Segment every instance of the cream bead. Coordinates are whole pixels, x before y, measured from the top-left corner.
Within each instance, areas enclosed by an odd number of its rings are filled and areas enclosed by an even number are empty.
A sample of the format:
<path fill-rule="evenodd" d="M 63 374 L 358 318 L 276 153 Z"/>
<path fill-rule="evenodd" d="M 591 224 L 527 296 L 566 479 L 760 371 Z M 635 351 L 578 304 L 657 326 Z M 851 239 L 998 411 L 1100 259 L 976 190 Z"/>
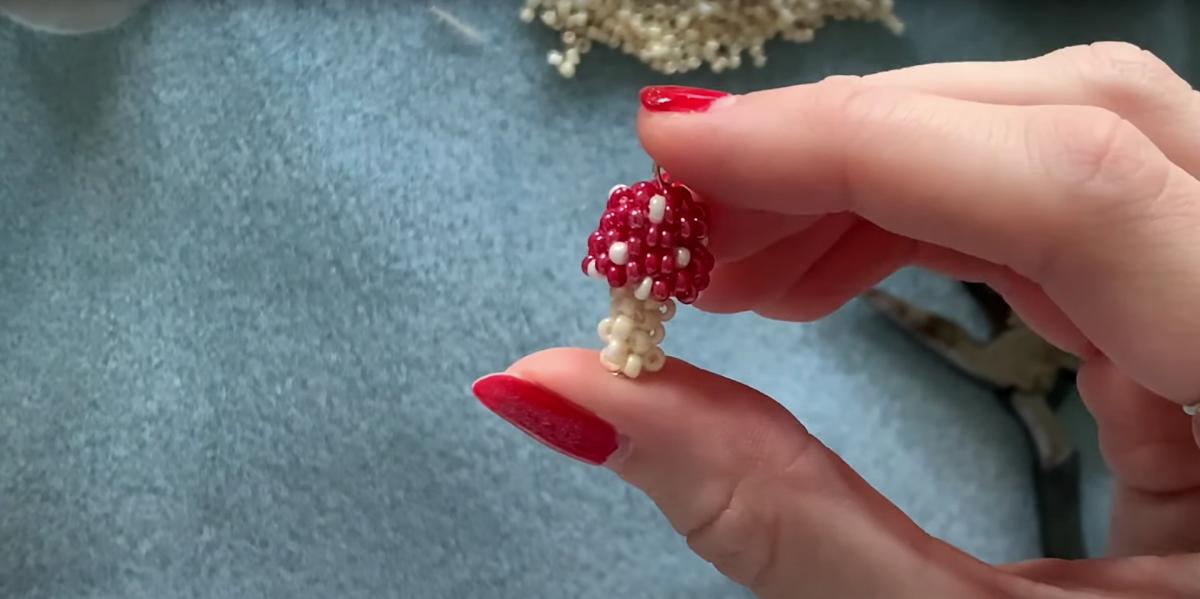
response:
<path fill-rule="evenodd" d="M 662 324 L 658 324 L 650 329 L 650 338 L 654 344 L 661 344 L 665 337 L 665 329 Z"/>
<path fill-rule="evenodd" d="M 608 342 L 611 335 L 612 327 L 612 318 L 604 318 L 598 323 L 597 332 L 601 340 L 605 342 Z"/>
<path fill-rule="evenodd" d="M 765 42 L 779 38 L 794 42 L 806 42 L 812 39 L 814 30 L 834 20 L 854 19 L 878 22 L 899 35 L 904 25 L 893 13 L 893 0 L 694 0 L 673 2 L 641 0 L 525 0 L 518 16 L 527 23 L 538 20 L 561 34 L 564 55 L 574 50 L 574 54 L 555 66 L 564 77 L 573 76 L 580 62 L 580 56 L 588 52 L 592 42 L 605 44 L 637 57 L 652 69 L 663 73 L 693 71 L 707 64 L 715 72 L 739 68 L 746 61 L 760 67 L 766 63 L 765 53 L 751 51 L 744 61 L 742 48 L 761 48 Z"/>
<path fill-rule="evenodd" d="M 617 339 L 611 339 L 601 353 L 601 358 L 606 362 L 612 364 L 620 365 L 624 364 L 626 359 L 629 355 L 629 347 L 625 342 Z"/>
<path fill-rule="evenodd" d="M 611 328 L 611 337 L 614 339 L 624 341 L 630 338 L 635 328 L 635 323 L 633 319 L 627 316 L 621 315 L 616 318 L 612 323 Z"/>
<path fill-rule="evenodd" d="M 643 358 L 637 354 L 633 354 L 628 356 L 622 370 L 623 374 L 630 378 L 635 378 L 641 374 L 643 367 Z"/>
<path fill-rule="evenodd" d="M 685 268 L 690 262 L 691 255 L 689 250 L 684 247 L 677 247 L 675 251 L 675 262 L 678 268 Z"/>
<path fill-rule="evenodd" d="M 657 195 L 652 196 L 649 202 L 648 217 L 650 221 L 655 224 L 659 224 L 663 221 L 665 214 L 666 201 L 664 197 L 656 194 Z"/>
<path fill-rule="evenodd" d="M 653 284 L 653 280 L 649 277 L 645 277 L 639 284 L 634 293 L 635 298 L 641 300 L 646 300 L 651 294 Z M 593 268 L 589 262 L 589 269 Z"/>

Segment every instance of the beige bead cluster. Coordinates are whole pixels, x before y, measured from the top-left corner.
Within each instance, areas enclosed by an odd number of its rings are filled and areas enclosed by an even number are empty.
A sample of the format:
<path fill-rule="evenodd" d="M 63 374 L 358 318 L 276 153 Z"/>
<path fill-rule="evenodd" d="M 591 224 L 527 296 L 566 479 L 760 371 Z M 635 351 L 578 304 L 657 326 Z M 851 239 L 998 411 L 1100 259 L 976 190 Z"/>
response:
<path fill-rule="evenodd" d="M 599 336 L 606 345 L 600 353 L 600 362 L 610 371 L 635 379 L 643 372 L 658 372 L 665 363 L 665 354 L 659 346 L 665 335 L 664 323 L 670 320 L 676 311 L 674 302 L 670 299 L 660 302 L 653 299 L 638 300 L 633 290 L 627 287 L 611 289 L 610 316 L 599 322 L 598 329 Z"/>
<path fill-rule="evenodd" d="M 694 71 L 706 64 L 716 73 L 739 68 L 745 58 L 758 67 L 766 64 L 765 43 L 775 38 L 805 43 L 829 20 L 849 19 L 879 22 L 898 34 L 904 26 L 893 13 L 893 0 L 527 0 L 520 12 L 521 20 L 531 23 L 537 20 L 560 33 L 564 49 L 551 51 L 546 59 L 565 77 L 573 77 L 582 58 L 597 42 L 636 57 L 656 71 L 666 74 Z"/>

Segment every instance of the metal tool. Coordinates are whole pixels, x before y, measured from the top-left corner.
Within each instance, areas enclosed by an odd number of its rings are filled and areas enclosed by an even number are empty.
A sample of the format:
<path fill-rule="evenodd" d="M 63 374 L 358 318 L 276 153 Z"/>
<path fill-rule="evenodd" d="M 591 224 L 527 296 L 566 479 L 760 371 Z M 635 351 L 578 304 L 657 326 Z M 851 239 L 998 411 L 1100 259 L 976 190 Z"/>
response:
<path fill-rule="evenodd" d="M 1026 326 L 999 295 L 985 285 L 964 282 L 966 288 L 989 321 L 991 330 L 987 339 L 977 339 L 957 323 L 905 301 L 883 290 L 871 289 L 862 296 L 865 301 L 925 346 L 966 374 L 994 389 L 997 396 L 1022 424 L 1035 455 L 1034 478 L 1043 553 L 1047 558 L 1074 559 L 1085 557 L 1081 523 L 1079 456 L 1055 411 L 1074 386 L 1074 374 L 1078 367 L 1078 358 L 1051 345 Z"/>

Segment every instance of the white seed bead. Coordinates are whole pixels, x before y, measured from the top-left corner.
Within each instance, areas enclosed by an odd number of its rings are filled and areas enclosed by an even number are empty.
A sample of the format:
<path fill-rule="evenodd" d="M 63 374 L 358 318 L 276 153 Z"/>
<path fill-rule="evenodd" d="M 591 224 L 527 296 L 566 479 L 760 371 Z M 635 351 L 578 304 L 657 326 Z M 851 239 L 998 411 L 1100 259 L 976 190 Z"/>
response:
<path fill-rule="evenodd" d="M 665 198 L 661 195 L 656 194 L 650 199 L 649 204 L 648 218 L 652 223 L 657 224 L 661 223 L 664 217 L 666 204 Z"/>
<path fill-rule="evenodd" d="M 608 344 L 601 352 L 601 358 L 606 362 L 617 365 L 623 365 L 630 352 L 628 345 L 624 342 L 615 338 L 610 340 Z"/>
<path fill-rule="evenodd" d="M 587 271 L 587 275 L 592 278 L 599 279 L 605 278 L 603 276 L 597 269 L 595 260 L 590 260 L 588 264 Z"/>
<path fill-rule="evenodd" d="M 1198 413 L 1200 413 L 1200 403 L 1196 403 L 1184 407 L 1183 410 L 1187 415 L 1194 416 Z"/>
<path fill-rule="evenodd" d="M 547 62 L 551 65 L 556 67 L 562 65 L 564 60 L 564 56 L 563 53 L 557 50 L 551 50 L 547 55 Z"/>
<path fill-rule="evenodd" d="M 607 343 L 610 339 L 612 327 L 612 318 L 604 318 L 598 323 L 597 332 L 601 340 Z"/>
<path fill-rule="evenodd" d="M 653 280 L 649 277 L 645 277 L 638 286 L 634 292 L 635 299 L 644 300 L 648 299 L 652 290 Z"/>
<path fill-rule="evenodd" d="M 635 323 L 633 319 L 627 316 L 621 315 L 616 318 L 612 323 L 611 333 L 612 339 L 623 341 L 628 340 L 635 328 Z"/>
<path fill-rule="evenodd" d="M 617 241 L 610 245 L 608 251 L 608 257 L 613 264 L 620 266 L 626 265 L 629 257 L 628 250 L 628 245 L 624 242 Z"/>
<path fill-rule="evenodd" d="M 531 23 L 536 18 L 536 14 L 532 7 L 527 6 L 522 8 L 519 14 L 521 20 L 526 23 Z"/>
<path fill-rule="evenodd" d="M 631 378 L 636 378 L 642 372 L 643 366 L 643 358 L 636 354 L 631 354 L 626 360 L 622 373 Z"/>
<path fill-rule="evenodd" d="M 684 247 L 677 247 L 675 251 L 675 262 L 678 268 L 685 268 L 690 262 L 690 251 Z"/>

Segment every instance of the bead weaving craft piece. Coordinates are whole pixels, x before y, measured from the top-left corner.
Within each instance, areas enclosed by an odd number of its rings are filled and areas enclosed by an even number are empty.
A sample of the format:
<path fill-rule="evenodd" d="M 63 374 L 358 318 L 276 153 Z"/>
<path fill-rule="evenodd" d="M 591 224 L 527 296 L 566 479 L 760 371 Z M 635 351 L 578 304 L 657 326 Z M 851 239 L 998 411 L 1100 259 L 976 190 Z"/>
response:
<path fill-rule="evenodd" d="M 708 285 L 714 259 L 706 247 L 710 222 L 708 210 L 687 187 L 670 179 L 669 175 L 656 167 L 655 178 L 629 186 L 619 185 L 612 189 L 597 229 L 588 236 L 586 256 L 581 265 L 584 275 L 607 282 L 610 288 L 610 315 L 599 322 L 598 333 L 605 346 L 600 353 L 600 361 L 609 371 L 631 378 L 662 369 L 666 356 L 659 346 L 665 337 L 664 324 L 675 315 L 675 300 L 690 305 Z"/>
<path fill-rule="evenodd" d="M 655 71 L 666 74 L 686 73 L 707 65 L 715 73 L 739 68 L 745 61 L 761 68 L 766 62 L 765 43 L 775 39 L 793 42 L 810 42 L 816 31 L 832 20 L 857 20 L 879 22 L 896 34 L 903 32 L 903 24 L 893 13 L 893 0 L 526 0 L 518 15 L 528 24 L 537 21 L 559 33 L 563 49 L 550 51 L 546 60 L 564 77 L 574 77 L 583 56 L 596 44 L 602 44 L 635 57 Z"/>

